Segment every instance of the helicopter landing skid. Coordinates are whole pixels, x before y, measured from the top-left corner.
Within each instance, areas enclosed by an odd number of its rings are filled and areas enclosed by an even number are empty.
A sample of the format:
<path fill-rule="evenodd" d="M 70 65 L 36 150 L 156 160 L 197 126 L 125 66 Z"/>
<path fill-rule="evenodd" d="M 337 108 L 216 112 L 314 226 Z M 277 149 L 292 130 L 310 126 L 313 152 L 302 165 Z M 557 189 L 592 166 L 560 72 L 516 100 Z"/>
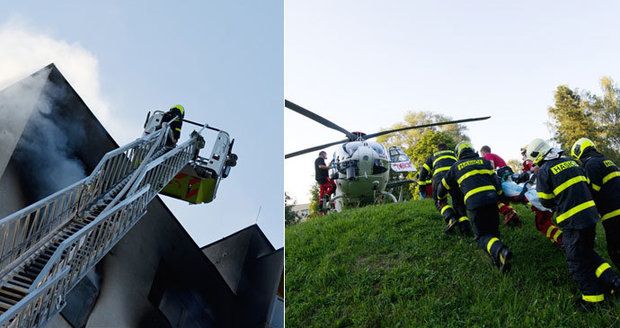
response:
<path fill-rule="evenodd" d="M 386 196 L 390 199 L 391 199 L 393 203 L 397 203 L 398 201 L 394 195 L 388 192 L 384 191 L 380 191 L 380 194 L 384 196 Z"/>

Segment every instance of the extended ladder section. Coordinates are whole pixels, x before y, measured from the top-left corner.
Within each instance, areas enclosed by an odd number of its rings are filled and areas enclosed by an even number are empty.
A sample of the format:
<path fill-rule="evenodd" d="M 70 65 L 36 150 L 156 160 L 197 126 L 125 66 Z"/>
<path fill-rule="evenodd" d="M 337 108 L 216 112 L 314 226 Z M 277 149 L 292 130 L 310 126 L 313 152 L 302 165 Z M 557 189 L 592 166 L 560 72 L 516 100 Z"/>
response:
<path fill-rule="evenodd" d="M 205 145 L 201 133 L 204 129 L 192 134 L 189 140 L 172 148 L 165 146 L 169 128 L 165 124 L 164 127 L 104 156 L 90 176 L 1 220 L 0 222 L 0 327 L 35 327 L 44 325 L 47 320 L 62 309 L 66 295 L 131 228 L 145 213 L 149 203 L 187 164 L 196 159 L 199 149 Z M 212 154 L 212 156 L 224 156 L 228 154 Z"/>

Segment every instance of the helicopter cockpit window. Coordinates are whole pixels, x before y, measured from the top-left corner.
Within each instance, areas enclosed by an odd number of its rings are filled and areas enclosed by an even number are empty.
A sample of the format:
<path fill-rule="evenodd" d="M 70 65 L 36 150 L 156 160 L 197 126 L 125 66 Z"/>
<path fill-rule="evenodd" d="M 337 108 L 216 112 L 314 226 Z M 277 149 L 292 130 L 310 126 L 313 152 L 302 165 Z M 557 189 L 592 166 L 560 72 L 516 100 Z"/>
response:
<path fill-rule="evenodd" d="M 409 159 L 406 155 L 400 154 L 395 155 L 391 156 L 391 161 L 394 162 L 405 162 L 409 161 Z"/>
<path fill-rule="evenodd" d="M 379 144 L 375 143 L 370 144 L 370 145 L 375 152 L 380 155 L 384 155 L 385 154 L 385 150 L 384 147 Z"/>
<path fill-rule="evenodd" d="M 343 147 L 346 153 L 350 155 L 348 156 L 352 156 L 355 151 L 359 148 L 360 144 L 361 143 L 356 142 L 354 143 L 347 143 L 343 145 Z"/>

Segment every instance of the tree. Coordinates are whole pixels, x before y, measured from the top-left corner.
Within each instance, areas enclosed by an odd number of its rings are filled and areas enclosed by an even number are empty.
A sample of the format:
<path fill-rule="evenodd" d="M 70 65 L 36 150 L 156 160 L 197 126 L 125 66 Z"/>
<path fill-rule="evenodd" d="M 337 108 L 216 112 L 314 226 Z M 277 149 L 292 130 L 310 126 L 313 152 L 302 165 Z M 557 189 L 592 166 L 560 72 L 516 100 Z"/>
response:
<path fill-rule="evenodd" d="M 602 95 L 598 96 L 592 93 L 587 93 L 588 102 L 590 109 L 593 114 L 593 118 L 599 130 L 599 134 L 597 148 L 606 155 L 616 162 L 620 159 L 620 90 L 615 85 L 613 80 L 609 77 L 603 77 L 600 82 L 602 91 Z"/>
<path fill-rule="evenodd" d="M 415 163 L 417 167 L 421 167 L 429 156 L 430 155 L 438 150 L 437 145 L 444 142 L 448 147 L 448 149 L 454 149 L 457 143 L 463 140 L 463 139 L 468 140 L 468 136 L 457 140 L 453 134 L 446 132 L 429 129 L 424 131 L 414 145 L 404 150 L 414 164 Z"/>
<path fill-rule="evenodd" d="M 295 223 L 299 220 L 299 216 L 292 209 L 296 202 L 287 194 L 285 192 L 285 225 L 290 225 Z"/>
<path fill-rule="evenodd" d="M 599 131 L 592 116 L 592 112 L 589 108 L 587 100 L 582 100 L 582 97 L 578 94 L 578 90 L 573 90 L 564 84 L 557 87 L 554 95 L 555 101 L 555 105 L 548 108 L 548 113 L 551 120 L 549 126 L 554 134 L 553 139 L 565 150 L 569 150 L 575 141 L 582 137 L 587 136 L 594 141 L 599 141 Z"/>
<path fill-rule="evenodd" d="M 620 159 L 620 91 L 615 85 L 612 79 L 608 77 L 602 77 L 601 82 L 602 95 L 597 95 L 588 91 L 571 90 L 567 85 L 562 85 L 557 88 L 555 94 L 555 104 L 548 109 L 550 120 L 549 126 L 554 135 L 553 139 L 565 150 L 569 151 L 576 140 L 585 136 L 594 142 L 598 150 L 617 163 Z"/>
<path fill-rule="evenodd" d="M 308 211 L 309 211 L 309 217 L 314 216 L 319 214 L 319 185 L 316 183 L 314 183 L 311 188 L 310 190 L 311 198 Z"/>

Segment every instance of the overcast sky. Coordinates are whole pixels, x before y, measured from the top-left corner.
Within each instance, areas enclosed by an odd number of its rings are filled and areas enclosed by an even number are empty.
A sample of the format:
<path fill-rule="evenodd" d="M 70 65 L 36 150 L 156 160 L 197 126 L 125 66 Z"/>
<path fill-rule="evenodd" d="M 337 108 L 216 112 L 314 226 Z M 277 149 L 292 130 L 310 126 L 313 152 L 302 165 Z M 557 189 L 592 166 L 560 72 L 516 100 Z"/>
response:
<path fill-rule="evenodd" d="M 1 4 L 0 14 L 0 87 L 28 75 L 53 61 L 120 145 L 140 136 L 147 110 L 165 110 L 178 102 L 186 107 L 186 118 L 223 129 L 236 139 L 234 151 L 239 155 L 238 164 L 221 184 L 215 202 L 204 205 L 190 205 L 161 196 L 200 247 L 257 222 L 277 249 L 283 245 L 282 109 L 283 81 L 283 5 L 281 0 L 251 1 L 108 1 L 102 2 L 66 1 L 34 1 L 24 0 Z M 187 136 L 192 129 L 185 124 L 183 136 Z"/>
<path fill-rule="evenodd" d="M 431 111 L 448 115 L 455 119 L 491 115 L 491 120 L 467 124 L 469 136 L 477 150 L 485 143 L 506 160 L 520 157 L 519 148 L 535 137 L 551 138 L 547 125 L 547 107 L 553 104 L 553 92 L 559 84 L 599 92 L 599 79 L 606 74 L 620 80 L 620 37 L 619 3 L 614 1 L 583 2 L 579 1 L 498 1 L 340 1 L 317 0 L 313 1 L 287 1 L 285 11 L 285 97 L 351 130 L 373 132 L 402 120 L 406 111 Z M 344 138 L 341 134 L 321 126 L 293 112 L 285 111 L 284 153 Z M 308 191 L 314 181 L 313 161 L 318 154 L 309 154 L 285 161 L 285 191 L 304 204 L 309 200 Z"/>

